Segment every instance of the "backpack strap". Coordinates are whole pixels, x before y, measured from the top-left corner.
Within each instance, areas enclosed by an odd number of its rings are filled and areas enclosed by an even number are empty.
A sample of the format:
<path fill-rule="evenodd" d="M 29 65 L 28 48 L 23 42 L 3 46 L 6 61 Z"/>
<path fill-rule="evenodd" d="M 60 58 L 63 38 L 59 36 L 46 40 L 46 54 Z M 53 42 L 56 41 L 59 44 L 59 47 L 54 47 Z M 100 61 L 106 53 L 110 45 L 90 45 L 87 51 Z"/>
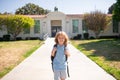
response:
<path fill-rule="evenodd" d="M 54 59 L 56 55 L 56 51 L 54 55 L 55 56 L 51 56 L 51 61 L 53 62 Z M 57 47 L 57 44 L 55 44 L 54 47 Z"/>
<path fill-rule="evenodd" d="M 56 51 L 54 55 L 54 59 L 55 58 L 57 51 Z M 57 48 L 57 44 L 56 44 L 53 46 Z"/>

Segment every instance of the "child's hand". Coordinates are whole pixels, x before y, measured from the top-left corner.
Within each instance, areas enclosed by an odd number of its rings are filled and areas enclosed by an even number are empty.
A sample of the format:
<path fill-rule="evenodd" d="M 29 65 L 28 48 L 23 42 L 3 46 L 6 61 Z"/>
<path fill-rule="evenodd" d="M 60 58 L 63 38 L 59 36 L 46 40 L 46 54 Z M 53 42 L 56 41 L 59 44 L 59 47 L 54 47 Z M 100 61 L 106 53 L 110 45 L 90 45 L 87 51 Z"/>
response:
<path fill-rule="evenodd" d="M 57 48 L 55 46 L 52 51 L 51 55 L 54 56 L 56 51 L 57 51 Z"/>
<path fill-rule="evenodd" d="M 65 50 L 65 55 L 70 56 L 70 54 L 68 50 Z"/>

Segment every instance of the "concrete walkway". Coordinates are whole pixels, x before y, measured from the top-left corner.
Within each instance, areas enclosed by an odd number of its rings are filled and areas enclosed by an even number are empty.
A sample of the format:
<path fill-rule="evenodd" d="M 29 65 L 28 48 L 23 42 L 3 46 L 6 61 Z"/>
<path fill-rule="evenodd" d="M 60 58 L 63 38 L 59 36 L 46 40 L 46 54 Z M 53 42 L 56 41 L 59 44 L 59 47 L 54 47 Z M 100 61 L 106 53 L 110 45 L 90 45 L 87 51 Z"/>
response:
<path fill-rule="evenodd" d="M 54 44 L 54 39 L 52 38 L 48 38 L 45 42 L 45 44 L 44 44 L 29 57 L 26 59 L 16 67 L 9 73 L 2 78 L 1 80 L 54 80 L 53 77 L 53 72 L 52 72 L 50 56 L 53 44 Z M 70 78 L 66 79 L 69 80 L 116 80 L 116 79 L 107 73 L 96 64 L 92 61 L 89 59 L 83 54 L 74 47 L 73 46 L 69 44 L 70 54 L 71 52 L 71 57 L 69 59 L 69 66 L 70 74 Z"/>

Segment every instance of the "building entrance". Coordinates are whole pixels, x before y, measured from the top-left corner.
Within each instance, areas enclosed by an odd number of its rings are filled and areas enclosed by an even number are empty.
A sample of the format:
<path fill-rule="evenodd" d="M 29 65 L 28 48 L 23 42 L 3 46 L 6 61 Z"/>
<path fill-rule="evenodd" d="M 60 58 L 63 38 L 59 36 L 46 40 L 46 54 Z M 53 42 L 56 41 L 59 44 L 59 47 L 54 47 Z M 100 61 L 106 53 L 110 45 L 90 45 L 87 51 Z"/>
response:
<path fill-rule="evenodd" d="M 62 25 L 61 27 L 62 21 L 60 20 L 51 20 L 51 36 L 54 37 L 55 37 L 56 33 L 60 31 L 62 31 Z"/>

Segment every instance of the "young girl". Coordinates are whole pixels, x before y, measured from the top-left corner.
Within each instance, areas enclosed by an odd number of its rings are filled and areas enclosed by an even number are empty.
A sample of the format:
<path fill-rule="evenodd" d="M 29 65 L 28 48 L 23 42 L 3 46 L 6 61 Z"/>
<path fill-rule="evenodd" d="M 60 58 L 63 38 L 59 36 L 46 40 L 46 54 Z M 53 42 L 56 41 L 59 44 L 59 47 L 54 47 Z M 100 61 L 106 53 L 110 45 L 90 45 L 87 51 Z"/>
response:
<path fill-rule="evenodd" d="M 67 45 L 68 41 L 68 37 L 65 32 L 61 31 L 57 33 L 55 37 L 55 40 L 56 46 L 54 46 L 52 51 L 51 56 L 54 56 L 53 65 L 54 76 L 54 80 L 65 80 L 67 77 L 67 66 L 66 55 L 67 57 L 70 56 L 70 53 L 69 53 Z"/>

